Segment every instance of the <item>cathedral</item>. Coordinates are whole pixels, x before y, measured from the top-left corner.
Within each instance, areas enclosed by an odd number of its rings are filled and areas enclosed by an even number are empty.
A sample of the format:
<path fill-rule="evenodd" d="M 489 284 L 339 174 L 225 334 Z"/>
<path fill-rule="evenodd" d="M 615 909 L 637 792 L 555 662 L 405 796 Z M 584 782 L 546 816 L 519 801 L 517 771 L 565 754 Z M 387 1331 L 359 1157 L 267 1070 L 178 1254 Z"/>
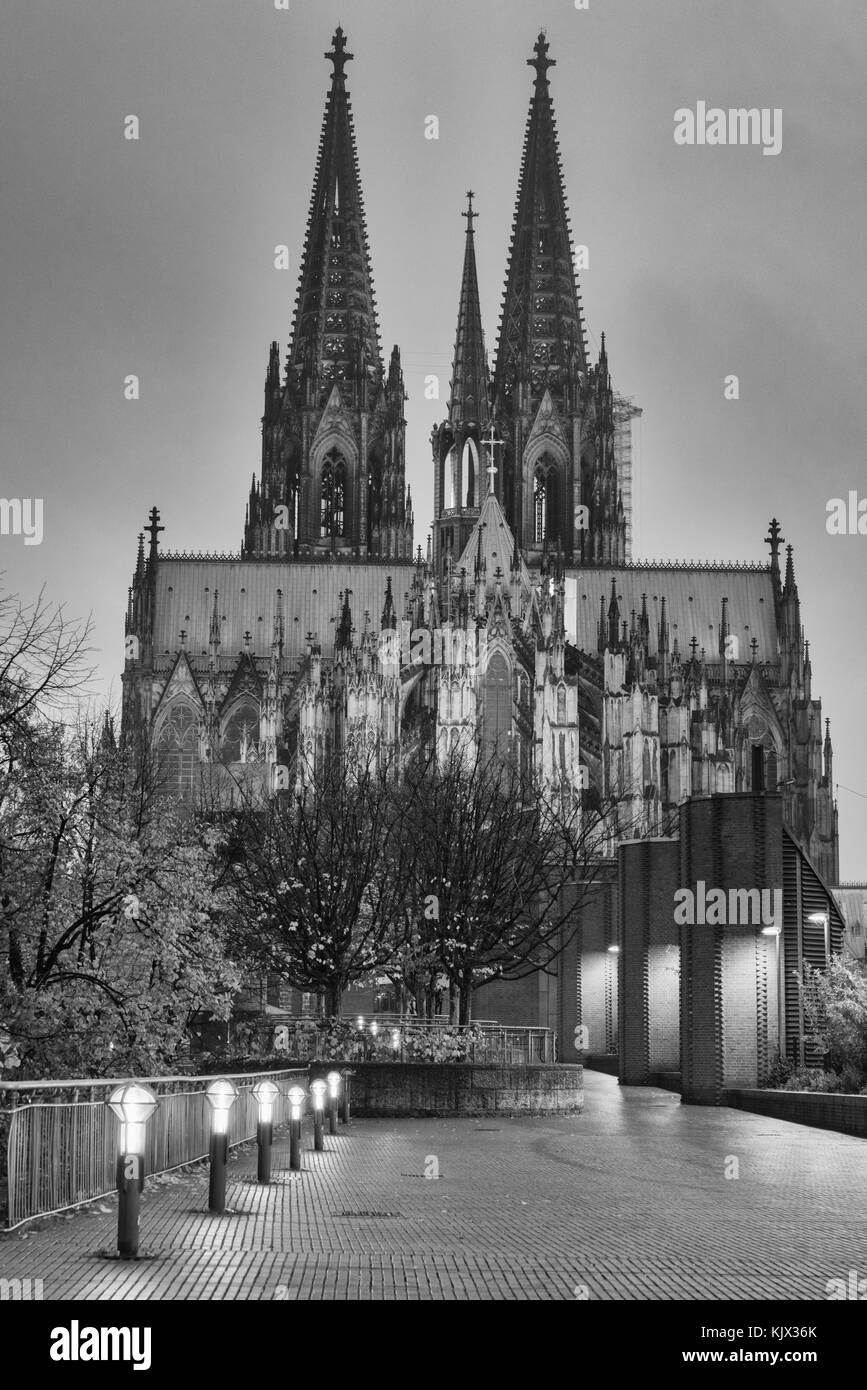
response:
<path fill-rule="evenodd" d="M 193 796 L 204 766 L 259 780 L 264 792 L 302 784 L 335 749 L 360 745 L 394 761 L 420 746 L 480 754 L 503 748 L 538 785 L 616 801 L 621 845 L 600 869 L 601 975 L 578 950 L 563 957 L 559 979 L 485 986 L 481 1016 L 558 1028 L 568 1058 L 573 1030 L 599 1017 L 590 1052 L 608 1056 L 629 1051 L 628 1020 L 616 1004 L 627 962 L 615 958 L 629 935 L 624 886 L 629 843 L 668 854 L 705 806 L 767 806 L 786 860 L 822 894 L 839 879 L 830 731 L 813 691 L 809 646 L 802 627 L 793 551 L 771 519 L 765 563 L 643 562 L 631 556 L 631 402 L 614 389 L 604 336 L 595 362 L 588 351 L 551 94 L 549 45 L 541 34 L 529 59 L 532 83 L 494 363 L 489 369 L 478 290 L 472 194 L 468 194 L 452 379 L 445 417 L 432 433 L 434 517 L 425 548 L 414 542 L 413 506 L 405 475 L 406 396 L 399 349 L 382 354 L 346 70 L 351 57 L 339 27 L 326 56 L 331 68 L 286 362 L 272 342 L 265 376 L 261 467 L 252 481 L 238 554 L 194 554 L 162 548 L 159 511 L 141 535 L 126 616 L 123 725 L 160 752 L 175 795 Z M 673 1012 L 665 1064 L 646 1059 L 643 1077 L 685 1064 L 687 1048 L 674 1045 Z M 774 1023 L 763 1024 L 787 1047 L 786 989 Z M 839 912 L 828 897 L 829 945 L 840 929 Z M 805 953 L 801 916 L 793 927 L 799 962 Z M 695 1084 L 695 1099 L 728 1083 Z M 714 862 L 723 874 L 726 845 L 719 844 Z"/>

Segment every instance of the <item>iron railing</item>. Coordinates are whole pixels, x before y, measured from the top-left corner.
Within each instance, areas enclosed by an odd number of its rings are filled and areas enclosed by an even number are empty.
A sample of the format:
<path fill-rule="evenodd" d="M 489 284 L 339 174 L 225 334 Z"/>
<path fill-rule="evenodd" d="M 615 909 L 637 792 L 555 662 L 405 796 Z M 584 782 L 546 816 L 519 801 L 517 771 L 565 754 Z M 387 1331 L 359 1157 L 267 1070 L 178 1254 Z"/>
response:
<path fill-rule="evenodd" d="M 4 1139 L 7 1188 L 5 1224 L 8 1230 L 32 1219 L 82 1205 L 115 1190 L 118 1122 L 104 1102 L 117 1082 L 91 1081 L 3 1083 L 0 1087 L 0 1131 Z M 152 1174 L 166 1172 L 208 1156 L 210 1127 L 205 1087 L 211 1077 L 146 1079 L 160 1100 L 146 1131 L 145 1171 Z M 229 1136 L 231 1147 L 255 1137 L 258 1109 L 251 1090 L 256 1081 L 269 1078 L 280 1085 L 280 1096 L 274 1108 L 274 1126 L 286 1123 L 289 1117 L 285 1083 L 292 1077 L 307 1077 L 306 1067 L 267 1072 L 230 1074 L 240 1091 L 230 1113 Z"/>
<path fill-rule="evenodd" d="M 542 1027 L 510 1026 L 490 1021 L 458 1025 L 440 1019 L 424 1020 L 416 1016 L 379 1013 L 364 1018 L 359 1024 L 349 1017 L 338 1021 L 351 1029 L 341 1038 L 336 1049 L 330 1020 L 309 1018 L 287 1022 L 284 1040 L 288 1056 L 297 1061 L 343 1060 L 352 1061 L 447 1061 L 512 1065 L 545 1064 L 557 1061 L 557 1036 L 554 1030 Z"/>

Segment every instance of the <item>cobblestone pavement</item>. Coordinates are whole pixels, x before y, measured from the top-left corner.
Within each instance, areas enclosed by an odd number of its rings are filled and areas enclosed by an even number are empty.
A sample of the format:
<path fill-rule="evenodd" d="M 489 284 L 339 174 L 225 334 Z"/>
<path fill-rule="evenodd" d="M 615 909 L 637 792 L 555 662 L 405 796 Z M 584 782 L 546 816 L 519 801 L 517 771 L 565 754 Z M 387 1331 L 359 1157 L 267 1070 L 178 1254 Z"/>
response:
<path fill-rule="evenodd" d="M 255 1148 L 248 1145 L 231 1156 L 227 1196 L 234 1215 L 208 1215 L 206 1168 L 149 1178 L 142 1202 L 142 1249 L 152 1257 L 131 1264 L 98 1257 L 99 1249 L 115 1247 L 115 1198 L 0 1236 L 0 1278 L 42 1278 L 45 1299 L 733 1299 L 825 1299 L 828 1280 L 867 1276 L 867 1141 L 734 1110 L 684 1106 L 676 1095 L 650 1088 L 620 1088 L 612 1077 L 586 1073 L 586 1110 L 581 1117 L 441 1120 L 354 1120 L 315 1155 L 305 1133 L 303 1174 L 288 1173 L 288 1140 L 274 1143 L 275 1181 L 266 1189 L 255 1183 Z"/>

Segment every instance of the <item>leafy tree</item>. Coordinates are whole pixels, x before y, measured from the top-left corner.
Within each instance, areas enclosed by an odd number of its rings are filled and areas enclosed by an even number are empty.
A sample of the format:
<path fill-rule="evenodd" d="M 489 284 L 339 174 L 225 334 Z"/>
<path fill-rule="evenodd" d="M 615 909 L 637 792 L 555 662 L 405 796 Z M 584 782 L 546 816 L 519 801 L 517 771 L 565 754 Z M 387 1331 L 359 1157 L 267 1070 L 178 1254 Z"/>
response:
<path fill-rule="evenodd" d="M 863 1078 L 867 1076 L 867 964 L 844 955 L 833 955 L 825 969 L 815 969 L 805 962 L 802 989 L 805 1022 L 817 1046 L 824 1051 L 826 1068 L 837 1073 L 854 1068 Z"/>

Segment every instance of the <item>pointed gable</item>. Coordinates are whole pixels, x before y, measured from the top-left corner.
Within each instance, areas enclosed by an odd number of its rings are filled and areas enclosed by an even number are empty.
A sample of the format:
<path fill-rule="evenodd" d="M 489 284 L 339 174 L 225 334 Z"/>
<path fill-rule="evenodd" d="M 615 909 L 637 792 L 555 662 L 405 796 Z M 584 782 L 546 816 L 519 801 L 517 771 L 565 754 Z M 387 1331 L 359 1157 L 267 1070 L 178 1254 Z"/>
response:
<path fill-rule="evenodd" d="M 480 570 L 485 574 L 487 595 L 495 592 L 497 570 L 500 569 L 504 596 L 511 596 L 511 573 L 516 546 L 514 538 L 496 494 L 489 490 L 484 500 L 478 519 L 456 566 L 455 573 L 459 576 L 463 569 L 471 580 Z M 530 576 L 522 556 L 519 560 L 520 581 L 525 591 L 530 590 Z"/>
<path fill-rule="evenodd" d="M 525 446 L 525 456 L 543 452 L 545 448 L 554 447 L 556 451 L 565 450 L 568 457 L 569 442 L 559 413 L 552 398 L 550 390 L 546 388 L 543 395 Z"/>
<path fill-rule="evenodd" d="M 339 443 L 343 445 L 350 457 L 356 456 L 357 448 L 357 441 L 352 422 L 352 418 L 343 401 L 339 387 L 334 385 L 314 435 L 311 447 L 311 454 L 315 453 L 319 445 L 331 447 Z"/>
<path fill-rule="evenodd" d="M 171 701 L 182 697 L 192 702 L 200 712 L 204 710 L 204 702 L 197 682 L 190 665 L 186 652 L 182 649 L 178 654 L 161 694 L 155 712 L 155 719 L 159 718 Z"/>

